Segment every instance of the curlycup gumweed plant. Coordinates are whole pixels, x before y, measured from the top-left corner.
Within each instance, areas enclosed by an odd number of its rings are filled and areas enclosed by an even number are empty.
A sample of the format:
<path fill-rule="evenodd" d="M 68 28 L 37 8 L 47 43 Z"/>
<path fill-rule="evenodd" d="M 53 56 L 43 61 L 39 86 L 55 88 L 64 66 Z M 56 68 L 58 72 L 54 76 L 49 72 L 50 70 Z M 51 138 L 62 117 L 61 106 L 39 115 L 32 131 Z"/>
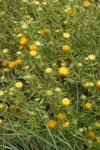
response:
<path fill-rule="evenodd" d="M 99 113 L 100 89 L 100 53 L 98 37 L 99 33 L 99 2 L 94 0 L 85 1 L 87 0 L 80 1 L 68 0 L 48 0 L 44 1 L 34 0 L 26 0 L 8 1 L 2 0 L 0 3 L 1 35 L 0 37 L 1 41 L 0 46 L 0 149 L 32 149 L 36 150 L 41 149 L 47 149 L 49 150 L 54 149 L 58 150 L 63 149 L 70 150 L 86 149 L 97 150 L 99 149 L 100 139 L 99 131 L 100 125 Z"/>

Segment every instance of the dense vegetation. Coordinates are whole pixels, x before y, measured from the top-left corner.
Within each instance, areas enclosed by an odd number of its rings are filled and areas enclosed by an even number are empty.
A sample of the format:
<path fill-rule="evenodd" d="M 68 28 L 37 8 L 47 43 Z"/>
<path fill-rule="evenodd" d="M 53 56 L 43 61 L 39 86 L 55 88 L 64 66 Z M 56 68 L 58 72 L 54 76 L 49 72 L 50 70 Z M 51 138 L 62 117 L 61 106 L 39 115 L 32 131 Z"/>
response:
<path fill-rule="evenodd" d="M 100 107 L 99 103 L 100 99 L 100 59 L 99 36 L 99 15 L 100 17 L 99 8 L 100 8 L 99 1 L 95 0 L 91 0 L 87 1 L 83 0 L 11 0 L 0 0 L 0 76 L 0 150 L 79 150 L 99 150 L 100 144 L 100 136 L 99 132 L 100 126 Z"/>

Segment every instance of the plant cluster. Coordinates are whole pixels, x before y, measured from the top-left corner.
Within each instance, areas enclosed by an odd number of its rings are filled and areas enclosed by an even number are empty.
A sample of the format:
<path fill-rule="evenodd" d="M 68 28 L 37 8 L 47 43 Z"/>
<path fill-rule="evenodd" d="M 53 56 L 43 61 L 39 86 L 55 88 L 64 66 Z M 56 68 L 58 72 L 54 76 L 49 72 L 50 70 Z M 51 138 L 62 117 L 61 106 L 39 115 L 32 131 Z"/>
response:
<path fill-rule="evenodd" d="M 100 60 L 99 37 L 99 10 L 100 6 L 98 0 L 91 0 L 87 1 L 83 0 L 15 0 L 0 0 L 0 27 L 1 25 L 0 34 L 0 41 L 1 39 L 0 48 L 0 149 L 4 150 L 8 149 L 19 150 L 62 150 L 99 150 L 100 138 L 99 130 L 100 126 L 99 110 L 100 108 L 99 104 L 100 98 Z"/>

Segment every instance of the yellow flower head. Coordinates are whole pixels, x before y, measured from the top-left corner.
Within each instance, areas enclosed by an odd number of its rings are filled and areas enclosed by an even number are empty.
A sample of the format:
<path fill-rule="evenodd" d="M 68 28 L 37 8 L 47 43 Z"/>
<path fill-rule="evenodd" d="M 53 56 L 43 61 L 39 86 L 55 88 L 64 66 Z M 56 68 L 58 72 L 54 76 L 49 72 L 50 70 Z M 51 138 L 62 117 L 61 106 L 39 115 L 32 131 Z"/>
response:
<path fill-rule="evenodd" d="M 88 7 L 92 4 L 88 1 L 84 1 L 84 4 L 82 4 L 86 7 Z"/>
<path fill-rule="evenodd" d="M 4 93 L 1 89 L 0 91 L 0 96 L 3 96 L 4 94 Z"/>
<path fill-rule="evenodd" d="M 0 109 L 1 109 L 5 106 L 3 104 L 0 104 Z"/>
<path fill-rule="evenodd" d="M 46 92 L 48 96 L 51 96 L 53 93 L 53 91 L 51 90 L 47 90 Z"/>
<path fill-rule="evenodd" d="M 19 50 L 22 50 L 23 48 L 22 44 L 20 47 L 19 45 Z"/>
<path fill-rule="evenodd" d="M 61 30 L 62 29 L 57 29 L 56 28 L 55 33 L 59 33 Z"/>
<path fill-rule="evenodd" d="M 3 52 L 5 54 L 9 52 L 9 50 L 7 49 L 3 49 L 2 53 Z"/>
<path fill-rule="evenodd" d="M 63 33 L 63 37 L 66 38 L 70 38 L 70 34 L 68 33 Z"/>
<path fill-rule="evenodd" d="M 22 88 L 23 87 L 23 83 L 21 82 L 16 82 L 15 86 L 18 88 Z"/>
<path fill-rule="evenodd" d="M 52 73 L 53 71 L 53 69 L 51 68 L 46 68 L 45 72 L 46 70 L 46 73 Z"/>
<path fill-rule="evenodd" d="M 61 88 L 57 87 L 55 89 L 56 92 L 61 92 L 63 90 Z"/>
<path fill-rule="evenodd" d="M 46 2 L 41 3 L 45 6 L 46 4 L 47 6 L 47 2 Z"/>
<path fill-rule="evenodd" d="M 21 59 L 17 59 L 15 62 L 16 65 L 21 65 L 22 64 L 22 60 Z"/>
<path fill-rule="evenodd" d="M 37 46 L 33 45 L 30 45 L 29 47 L 30 51 L 36 51 L 37 50 Z"/>
<path fill-rule="evenodd" d="M 44 34 L 49 34 L 50 32 L 50 30 L 48 29 L 44 29 Z"/>
<path fill-rule="evenodd" d="M 83 85 L 87 88 L 89 88 L 91 85 L 91 83 L 89 82 L 87 82 Z"/>
<path fill-rule="evenodd" d="M 98 80 L 96 84 L 96 86 L 99 90 L 100 88 L 100 80 Z"/>
<path fill-rule="evenodd" d="M 62 128 L 67 128 L 70 124 L 70 122 L 68 121 L 62 123 Z"/>
<path fill-rule="evenodd" d="M 98 127 L 100 127 L 100 122 L 95 122 L 95 126 Z"/>
<path fill-rule="evenodd" d="M 75 10 L 71 10 L 69 13 L 69 15 L 72 17 L 77 15 L 75 14 L 77 14 Z"/>
<path fill-rule="evenodd" d="M 92 131 L 90 131 L 87 133 L 90 138 L 91 136 L 91 138 L 95 136 L 95 133 Z"/>
<path fill-rule="evenodd" d="M 68 76 L 69 74 L 69 69 L 68 68 L 63 66 L 64 67 L 60 67 L 59 70 L 59 74 L 64 76 Z"/>
<path fill-rule="evenodd" d="M 4 123 L 3 122 L 2 118 L 1 120 L 0 118 L 0 124 Z"/>
<path fill-rule="evenodd" d="M 10 107 L 10 110 L 14 110 L 15 106 L 14 105 L 10 105 L 9 109 Z"/>
<path fill-rule="evenodd" d="M 57 117 L 59 120 L 63 120 L 65 117 L 64 113 L 59 113 L 57 116 Z"/>
<path fill-rule="evenodd" d="M 37 55 L 37 51 L 36 50 L 32 50 L 31 52 L 30 50 L 30 55 L 32 56 L 36 56 Z"/>
<path fill-rule="evenodd" d="M 96 59 L 96 56 L 92 54 L 90 55 L 88 55 L 88 59 L 92 61 Z"/>
<path fill-rule="evenodd" d="M 5 67 L 9 64 L 5 61 L 3 63 L 2 61 L 2 66 Z"/>
<path fill-rule="evenodd" d="M 42 30 L 38 30 L 37 32 L 38 34 L 42 34 L 44 32 Z"/>
<path fill-rule="evenodd" d="M 16 33 L 19 31 L 19 28 L 17 27 L 12 30 Z"/>
<path fill-rule="evenodd" d="M 26 24 L 29 24 L 27 25 L 31 24 L 31 20 L 30 19 L 27 19 L 25 20 Z"/>
<path fill-rule="evenodd" d="M 62 104 L 66 106 L 70 105 L 71 101 L 69 100 L 71 99 L 65 98 L 62 99 Z"/>
<path fill-rule="evenodd" d="M 20 45 L 26 45 L 28 42 L 28 38 L 24 36 L 20 39 Z"/>
<path fill-rule="evenodd" d="M 15 67 L 15 62 L 10 62 L 9 64 L 9 68 L 12 69 Z"/>
<path fill-rule="evenodd" d="M 65 52 L 69 52 L 70 50 L 70 46 L 68 45 L 64 45 L 62 48 L 63 51 Z"/>
<path fill-rule="evenodd" d="M 41 46 L 41 43 L 38 41 L 36 41 L 35 44 L 37 46 Z"/>
<path fill-rule="evenodd" d="M 92 104 L 88 102 L 88 103 L 85 104 L 85 106 L 88 110 L 89 109 L 92 107 Z"/>
<path fill-rule="evenodd" d="M 49 120 L 48 123 L 48 127 L 51 128 L 51 129 L 56 128 L 57 124 L 55 120 Z"/>

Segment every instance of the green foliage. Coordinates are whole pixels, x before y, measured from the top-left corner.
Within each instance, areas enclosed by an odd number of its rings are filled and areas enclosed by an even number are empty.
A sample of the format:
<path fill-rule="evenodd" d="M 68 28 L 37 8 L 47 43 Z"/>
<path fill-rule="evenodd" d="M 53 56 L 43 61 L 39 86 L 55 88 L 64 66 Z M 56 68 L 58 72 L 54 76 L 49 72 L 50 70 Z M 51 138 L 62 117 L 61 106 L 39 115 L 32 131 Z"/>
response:
<path fill-rule="evenodd" d="M 85 1 L 77 0 L 45 0 L 47 1 L 39 0 L 1 0 L 0 3 L 0 75 L 0 149 L 5 150 L 61 150 L 99 150 L 100 140 L 99 130 L 100 128 L 99 108 L 100 94 L 100 59 L 99 36 L 99 2 L 95 0 Z"/>

